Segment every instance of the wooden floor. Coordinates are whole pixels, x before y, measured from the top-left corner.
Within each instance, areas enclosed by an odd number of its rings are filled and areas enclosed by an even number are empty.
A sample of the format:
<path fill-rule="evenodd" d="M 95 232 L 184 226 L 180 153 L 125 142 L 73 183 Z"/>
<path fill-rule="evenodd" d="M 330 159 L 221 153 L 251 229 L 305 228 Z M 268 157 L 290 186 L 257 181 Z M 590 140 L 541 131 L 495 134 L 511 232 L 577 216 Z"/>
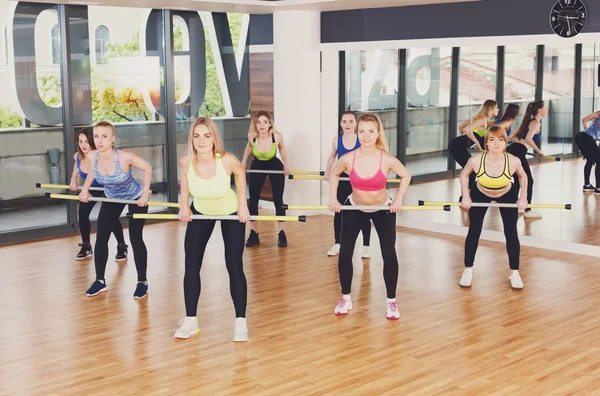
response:
<path fill-rule="evenodd" d="M 288 249 L 276 247 L 275 223 L 259 224 L 262 244 L 243 253 L 249 288 L 248 309 L 249 342 L 232 343 L 234 319 L 219 229 L 215 228 L 202 272 L 203 286 L 198 313 L 201 333 L 187 340 L 175 340 L 173 334 L 184 315 L 182 283 L 184 226 L 173 222 L 148 225 L 144 236 L 149 249 L 149 296 L 141 301 L 132 299 L 136 279 L 133 258 L 124 264 L 114 263 L 115 243 L 112 239 L 106 277 L 110 291 L 92 299 L 84 295 L 94 276 L 93 261 L 74 262 L 78 239 L 73 237 L 0 248 L 2 271 L 0 279 L 0 395 L 166 395 L 199 394 L 205 395 L 420 394 L 480 395 L 485 394 L 600 394 L 600 314 L 600 268 L 591 258 L 523 247 L 521 273 L 526 289 L 511 291 L 507 278 L 509 273 L 504 244 L 482 241 L 477 255 L 472 289 L 461 289 L 458 284 L 462 269 L 464 238 L 399 228 L 397 245 L 400 267 L 397 298 L 402 317 L 397 322 L 385 319 L 385 292 L 377 233 L 372 233 L 372 259 L 354 261 L 353 309 L 347 317 L 337 317 L 332 313 L 340 295 L 336 259 L 325 256 L 331 244 L 332 217 L 319 215 L 304 223 L 288 224 Z"/>

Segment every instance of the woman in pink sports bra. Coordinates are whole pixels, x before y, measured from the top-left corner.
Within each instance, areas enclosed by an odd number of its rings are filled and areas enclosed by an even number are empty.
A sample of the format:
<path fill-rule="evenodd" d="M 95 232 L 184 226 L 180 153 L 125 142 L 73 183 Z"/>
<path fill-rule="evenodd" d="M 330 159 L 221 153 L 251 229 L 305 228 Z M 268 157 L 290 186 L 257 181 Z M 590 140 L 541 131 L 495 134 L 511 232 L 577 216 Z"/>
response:
<path fill-rule="evenodd" d="M 341 245 L 338 261 L 338 267 L 342 296 L 334 310 L 335 315 L 343 315 L 353 308 L 350 294 L 353 274 L 352 257 L 357 237 L 364 222 L 371 220 L 379 236 L 384 265 L 383 272 L 387 293 L 387 310 L 386 315 L 388 319 L 398 319 L 400 315 L 395 298 L 398 274 L 398 262 L 395 249 L 396 235 L 396 213 L 402 208 L 402 200 L 411 181 L 410 173 L 397 158 L 389 154 L 383 128 L 380 120 L 375 114 L 363 114 L 358 120 L 357 132 L 361 147 L 342 156 L 330 171 L 330 210 L 341 213 L 342 218 Z M 349 175 L 352 192 L 345 200 L 344 205 L 371 206 L 389 206 L 389 210 L 364 211 L 360 210 L 341 210 L 341 205 L 336 196 L 340 175 L 343 171 Z M 388 171 L 394 172 L 402 179 L 396 197 L 392 202 L 386 190 Z"/>

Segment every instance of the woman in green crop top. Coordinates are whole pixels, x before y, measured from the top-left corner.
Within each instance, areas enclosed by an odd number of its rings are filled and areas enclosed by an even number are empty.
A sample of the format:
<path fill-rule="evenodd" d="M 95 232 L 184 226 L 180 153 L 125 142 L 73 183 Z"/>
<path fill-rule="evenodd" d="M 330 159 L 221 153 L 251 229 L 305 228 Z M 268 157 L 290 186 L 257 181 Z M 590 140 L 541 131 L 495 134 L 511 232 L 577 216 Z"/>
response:
<path fill-rule="evenodd" d="M 251 153 L 254 158 L 250 166 L 251 170 L 278 171 L 280 173 L 252 173 L 248 175 L 248 183 L 249 195 L 248 206 L 251 215 L 258 215 L 258 203 L 265 180 L 268 175 L 271 185 L 276 215 L 281 216 L 286 215 L 283 206 L 283 196 L 286 176 L 290 173 L 287 157 L 287 152 L 283 141 L 283 137 L 275 128 L 272 117 L 267 111 L 259 111 L 253 117 L 250 126 L 247 145 L 241 162 L 244 169 Z M 254 220 L 250 224 L 251 231 L 246 243 L 247 247 L 255 246 L 260 242 L 257 231 L 257 224 Z M 284 222 L 279 222 L 278 246 L 287 247 L 287 239 L 284 229 Z M 278 148 L 283 162 L 276 156 Z"/>
<path fill-rule="evenodd" d="M 474 142 L 476 151 L 482 151 L 483 140 L 486 134 L 490 118 L 497 116 L 499 111 L 496 100 L 486 100 L 475 115 L 471 118 L 464 121 L 458 127 L 461 133 L 461 135 L 453 139 L 450 143 L 448 149 L 458 164 L 464 168 L 471 156 L 468 149 Z M 469 187 L 475 183 L 475 175 L 471 174 L 469 181 Z"/>

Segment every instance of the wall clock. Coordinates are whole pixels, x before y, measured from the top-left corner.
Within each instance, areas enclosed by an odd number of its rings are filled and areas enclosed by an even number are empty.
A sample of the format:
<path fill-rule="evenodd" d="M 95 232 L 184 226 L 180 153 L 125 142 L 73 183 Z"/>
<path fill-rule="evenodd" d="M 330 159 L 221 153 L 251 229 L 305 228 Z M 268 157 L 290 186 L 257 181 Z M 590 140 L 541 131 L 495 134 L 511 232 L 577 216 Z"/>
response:
<path fill-rule="evenodd" d="M 573 37 L 582 31 L 585 26 L 587 19 L 587 10 L 582 0 L 558 0 L 554 5 L 551 10 L 549 19 L 552 30 L 558 35 L 564 38 Z"/>

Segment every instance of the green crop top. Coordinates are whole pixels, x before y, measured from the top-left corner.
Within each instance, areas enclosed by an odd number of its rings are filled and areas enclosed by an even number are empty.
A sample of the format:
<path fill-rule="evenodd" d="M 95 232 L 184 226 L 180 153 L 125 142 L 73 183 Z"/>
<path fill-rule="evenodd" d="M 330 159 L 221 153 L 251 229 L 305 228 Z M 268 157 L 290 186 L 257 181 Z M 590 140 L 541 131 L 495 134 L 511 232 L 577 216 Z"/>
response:
<path fill-rule="evenodd" d="M 259 152 L 256 146 L 256 139 L 255 137 L 252 141 L 252 152 L 254 157 L 258 160 L 262 161 L 266 161 L 270 160 L 276 156 L 277 151 L 277 147 L 274 134 L 272 136 L 272 142 L 271 149 L 267 152 Z"/>

